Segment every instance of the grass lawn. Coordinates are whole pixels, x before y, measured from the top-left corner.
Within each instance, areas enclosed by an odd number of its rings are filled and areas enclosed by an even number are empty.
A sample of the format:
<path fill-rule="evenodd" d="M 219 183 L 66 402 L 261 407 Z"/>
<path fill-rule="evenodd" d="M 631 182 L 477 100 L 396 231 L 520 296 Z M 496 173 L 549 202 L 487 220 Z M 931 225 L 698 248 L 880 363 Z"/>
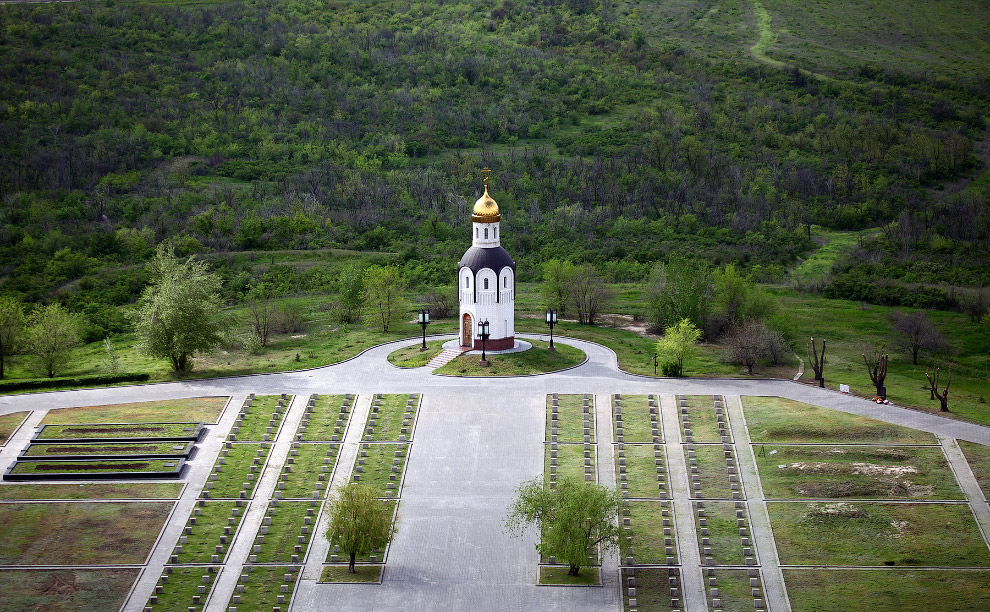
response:
<path fill-rule="evenodd" d="M 212 483 L 212 489 L 203 489 L 209 492 L 210 498 L 237 498 L 245 483 L 248 497 L 251 497 L 263 470 L 271 445 L 267 443 L 230 443 L 230 448 L 223 448 L 213 468 L 208 484 Z"/>
<path fill-rule="evenodd" d="M 185 399 L 163 400 L 117 404 L 53 409 L 49 411 L 42 421 L 42 424 L 115 423 L 190 422 L 216 423 L 229 398 L 227 395 L 214 397 L 198 397 Z"/>
<path fill-rule="evenodd" d="M 6 570 L 0 572 L 0 611 L 7 612 L 39 611 L 50 612 L 104 612 L 120 609 L 139 573 L 140 569 L 62 570 Z"/>
<path fill-rule="evenodd" d="M 177 476 L 178 459 L 161 459 L 143 460 L 135 459 L 106 459 L 84 460 L 52 461 L 41 460 L 21 461 L 16 462 L 10 474 L 34 474 L 41 480 L 48 475 L 65 473 L 77 475 L 81 480 L 90 474 L 120 473 L 133 474 L 160 473 L 164 476 Z"/>
<path fill-rule="evenodd" d="M 584 395 L 576 394 L 563 394 L 558 396 L 557 418 L 553 419 L 552 396 L 547 395 L 546 422 L 545 440 L 551 440 L 552 426 L 556 420 L 556 430 L 557 442 L 566 443 L 584 443 L 584 430 L 588 429 L 589 443 L 595 443 L 594 400 L 593 395 L 588 395 L 588 409 L 585 413 L 583 406 Z"/>
<path fill-rule="evenodd" d="M 404 437 L 405 441 L 411 440 L 415 421 L 415 414 L 419 406 L 419 396 L 415 394 L 378 394 L 374 397 L 366 426 L 364 440 L 369 441 L 400 441 L 400 437 Z M 380 401 L 380 405 L 375 407 L 375 401 Z"/>
<path fill-rule="evenodd" d="M 943 612 L 970 612 L 990 609 L 990 571 L 979 570 L 829 570 L 783 569 L 784 580 L 793 612 L 908 612 L 928 610 Z"/>
<path fill-rule="evenodd" d="M 601 584 L 599 567 L 582 567 L 577 576 L 568 576 L 569 568 L 565 566 L 540 566 L 539 580 L 539 584 L 544 585 L 594 586 L 597 586 Z"/>
<path fill-rule="evenodd" d="M 733 502 L 703 502 L 704 517 L 699 517 L 697 507 L 694 513 L 695 523 L 698 530 L 698 539 L 699 551 L 703 564 L 705 560 L 704 548 L 711 548 L 711 556 L 717 565 L 743 565 L 745 561 L 741 540 L 736 509 Z M 749 524 L 744 511 L 744 519 L 748 528 Z M 704 544 L 704 538 L 708 538 L 709 544 Z M 701 520 L 705 520 L 705 526 L 701 525 Z M 707 529 L 706 536 L 701 529 Z"/>
<path fill-rule="evenodd" d="M 666 564 L 668 556 L 672 557 L 676 564 L 677 556 L 676 540 L 674 536 L 672 513 L 669 506 L 663 507 L 660 501 L 637 501 L 629 502 L 631 547 L 625 541 L 621 541 L 623 562 L 630 551 L 636 564 Z M 671 535 L 665 537 L 663 523 L 664 519 L 670 519 Z M 669 546 L 673 549 L 669 555 L 665 549 Z M 669 538 L 670 544 L 665 543 Z"/>
<path fill-rule="evenodd" d="M 624 395 L 619 399 L 613 398 L 614 432 L 615 440 L 627 443 L 663 443 L 662 426 L 659 420 L 659 406 L 654 395 Z M 649 399 L 653 399 L 655 403 L 651 413 L 651 408 L 648 403 Z M 621 420 L 616 417 L 621 410 Z"/>
<path fill-rule="evenodd" d="M 29 415 L 29 411 L 21 411 L 7 414 L 0 416 L 0 446 L 5 445 L 8 439 L 19 426 Z"/>
<path fill-rule="evenodd" d="M 320 582 L 339 583 L 377 583 L 382 580 L 383 565 L 355 565 L 355 573 L 349 573 L 347 565 L 330 565 L 324 567 L 321 576 Z"/>
<path fill-rule="evenodd" d="M 60 500 L 89 499 L 174 499 L 178 497 L 184 485 L 180 482 L 158 483 L 132 483 L 97 482 L 81 484 L 0 484 L 0 500 L 32 500 L 47 499 Z"/>
<path fill-rule="evenodd" d="M 0 504 L 0 533 L 6 534 L 0 541 L 0 564 L 20 565 L 45 564 L 97 565 L 102 564 L 143 564 L 173 506 L 173 502 L 106 502 L 100 503 L 74 502 L 70 503 L 25 504 Z"/>
<path fill-rule="evenodd" d="M 621 488 L 622 476 L 626 477 L 627 489 L 619 489 L 628 493 L 630 498 L 638 498 L 659 499 L 661 490 L 658 485 L 662 482 L 666 485 L 665 457 L 661 445 L 634 445 L 624 444 L 622 448 L 616 450 L 615 464 Z M 624 458 L 625 466 L 619 464 Z M 658 451 L 661 457 L 655 456 Z"/>
<path fill-rule="evenodd" d="M 584 444 L 558 444 L 556 452 L 556 480 L 567 478 L 577 481 L 584 481 L 585 477 L 584 464 Z M 551 470 L 551 461 L 554 452 L 548 443 L 545 448 L 545 474 L 549 482 Z M 596 450 L 592 447 L 591 453 L 592 471 L 592 477 L 594 478 L 596 458 Z"/>
<path fill-rule="evenodd" d="M 283 498 L 300 498 L 311 499 L 314 491 L 320 491 L 320 497 L 324 496 L 334 470 L 338 454 L 336 449 L 329 444 L 299 444 L 299 448 L 292 448 L 283 468 L 283 474 L 280 478 L 279 485 Z"/>
<path fill-rule="evenodd" d="M 728 444 L 732 442 L 731 432 L 725 408 L 724 400 L 719 395 L 719 403 L 723 410 L 724 429 L 719 429 L 713 396 L 709 395 L 693 395 L 691 396 L 677 396 L 677 403 L 678 417 L 681 423 L 682 433 L 686 434 L 682 411 L 682 404 L 687 403 L 692 441 L 704 443 L 721 443 L 723 434 L 727 439 Z"/>
<path fill-rule="evenodd" d="M 966 441 L 960 440 L 958 442 L 969 464 L 983 491 L 985 498 L 990 499 L 990 447 Z"/>
<path fill-rule="evenodd" d="M 741 570 L 719 569 L 714 572 L 717 584 L 719 598 L 722 600 L 720 609 L 728 611 L 744 611 L 755 610 L 752 588 L 747 570 Z M 709 594 L 709 604 L 713 599 Z"/>
<path fill-rule="evenodd" d="M 356 457 L 351 481 L 359 481 L 376 489 L 376 497 L 397 497 L 408 453 L 408 445 L 402 444 L 369 444 L 367 449 L 364 444 Z M 387 487 L 393 485 L 391 489 Z"/>
<path fill-rule="evenodd" d="M 877 230 L 870 229 L 858 231 L 838 231 L 830 230 L 817 226 L 813 226 L 813 232 L 816 238 L 821 238 L 825 243 L 791 271 L 791 278 L 800 282 L 809 283 L 821 282 L 830 272 L 837 260 L 855 247 L 861 237 L 875 232 Z"/>
<path fill-rule="evenodd" d="M 147 443 L 96 443 L 74 444 L 31 444 L 26 450 L 24 457 L 48 457 L 57 458 L 61 456 L 125 456 L 172 455 L 176 457 L 186 457 L 194 443 L 156 442 Z"/>
<path fill-rule="evenodd" d="M 219 554 L 221 563 L 225 559 L 239 524 L 247 510 L 247 506 L 237 507 L 234 502 L 220 501 L 206 501 L 201 504 L 197 502 L 188 519 L 185 526 L 189 533 L 182 533 L 187 540 L 183 544 L 181 538 L 174 545 L 182 545 L 182 553 L 178 554 L 177 562 L 182 564 L 193 563 L 210 563 L 212 555 Z M 223 546 L 223 553 L 217 553 L 215 549 L 218 545 Z M 220 539 L 226 535 L 226 544 Z M 224 533 L 229 526 L 230 535 Z"/>
<path fill-rule="evenodd" d="M 157 595 L 157 601 L 154 605 L 149 601 L 147 605 L 151 606 L 153 610 L 187 610 L 191 607 L 200 612 L 209 595 L 215 582 L 216 574 L 210 571 L 217 568 L 195 567 L 168 567 L 164 570 L 168 576 L 168 584 L 157 583 L 163 587 L 163 592 Z"/>
<path fill-rule="evenodd" d="M 402 368 L 415 368 L 425 366 L 429 361 L 443 350 L 442 345 L 448 340 L 434 340 L 427 342 L 427 350 L 421 350 L 421 343 L 399 349 L 389 354 L 387 358 L 390 363 Z"/>
<path fill-rule="evenodd" d="M 292 555 L 298 555 L 297 563 L 303 559 L 312 536 L 319 508 L 311 506 L 309 502 L 279 502 L 277 506 L 269 505 L 264 516 L 270 520 L 268 525 L 263 524 L 256 535 L 255 544 L 260 546 L 260 551 L 256 553 L 258 563 L 284 562 L 289 564 Z M 297 546 L 301 546 L 300 552 L 293 549 Z M 305 524 L 307 515 L 311 524 Z M 307 533 L 301 533 L 304 527 Z M 312 514 L 306 514 L 309 509 Z"/>
<path fill-rule="evenodd" d="M 838 443 L 917 444 L 936 444 L 937 440 L 933 434 L 856 415 L 819 407 L 780 397 L 742 396 L 742 404 L 751 439 L 755 443 L 759 442 Z"/>
<path fill-rule="evenodd" d="M 626 330 L 602 326 L 589 326 L 570 321 L 563 321 L 555 327 L 555 338 L 559 335 L 594 342 L 608 347 L 616 353 L 620 369 L 631 373 L 654 377 L 653 357 L 657 340 L 656 336 L 643 336 Z M 744 375 L 745 369 L 722 361 L 720 347 L 708 344 L 697 346 L 694 354 L 684 360 L 684 372 L 686 376 L 697 377 L 735 377 Z M 538 319 L 516 317 L 516 331 L 547 335 L 547 330 L 541 315 Z M 565 346 L 560 344 L 555 341 L 555 347 Z"/>
<path fill-rule="evenodd" d="M 315 395 L 316 402 L 312 410 L 307 409 L 306 415 L 297 432 L 301 437 L 301 441 L 334 441 L 342 439 L 356 396 L 352 395 L 349 400 L 343 395 Z"/>
<path fill-rule="evenodd" d="M 284 421 L 284 417 L 293 399 L 293 395 L 288 395 L 284 401 L 282 411 L 278 412 L 279 395 L 254 396 L 251 407 L 242 407 L 237 420 L 232 427 L 231 432 L 237 441 L 262 441 L 267 434 L 270 440 L 274 440 L 278 433 Z"/>
<path fill-rule="evenodd" d="M 534 346 L 530 350 L 514 353 L 487 355 L 490 365 L 486 367 L 480 365 L 481 355 L 461 355 L 433 372 L 440 374 L 468 376 L 514 376 L 558 371 L 581 364 L 586 358 L 585 352 L 566 344 L 555 342 L 555 351 L 548 351 L 549 342 L 526 339 Z"/>
<path fill-rule="evenodd" d="M 651 568 L 646 569 L 638 568 L 622 568 L 621 573 L 621 581 L 623 612 L 629 612 L 628 578 L 633 577 L 635 582 L 637 609 L 644 612 L 672 612 L 670 589 L 670 578 L 674 576 L 679 585 L 679 570 L 673 568 L 669 569 Z M 683 609 L 679 605 L 676 609 Z"/>
<path fill-rule="evenodd" d="M 238 584 L 244 584 L 244 593 L 234 593 L 227 606 L 235 606 L 239 610 L 257 611 L 270 610 L 275 606 L 280 606 L 287 610 L 297 580 L 300 574 L 298 568 L 263 566 L 245 566 L 244 570 L 249 579 L 246 583 L 238 581 Z M 287 585 L 287 592 L 282 592 L 281 585 Z M 283 599 L 284 603 L 279 603 L 279 598 Z"/>
<path fill-rule="evenodd" d="M 125 440 L 131 438 L 189 438 L 195 434 L 199 423 L 185 422 L 177 423 L 145 423 L 123 424 L 53 424 L 45 425 L 38 435 L 37 440 L 68 439 L 110 439 Z"/>
<path fill-rule="evenodd" d="M 772 502 L 767 504 L 781 563 L 787 565 L 840 565 L 973 566 L 990 565 L 990 553 L 967 504 L 917 504 L 870 502 L 789 503 L 785 502 Z"/>
<path fill-rule="evenodd" d="M 917 365 L 913 365 L 909 354 L 895 347 L 896 336 L 888 317 L 893 312 L 910 312 L 911 309 L 868 305 L 846 300 L 833 300 L 797 293 L 790 289 L 771 289 L 780 305 L 780 323 L 785 333 L 794 340 L 797 353 L 807 360 L 805 343 L 812 335 L 818 342 L 827 339 L 825 378 L 827 387 L 837 390 L 840 383 L 849 384 L 853 393 L 871 399 L 876 392 L 870 381 L 862 355 L 874 345 L 885 343 L 889 352 L 888 372 L 885 383 L 889 399 L 895 404 L 933 413 L 939 411 L 939 402 L 930 398 L 924 371 L 932 365 L 932 356 L 922 354 Z M 990 376 L 990 361 L 987 357 L 987 347 L 990 343 L 990 328 L 973 323 L 965 314 L 946 311 L 926 311 L 926 315 L 957 352 L 945 365 L 953 368 L 948 416 L 990 425 L 990 396 L 986 382 Z M 812 383 L 813 370 L 807 362 L 802 381 Z"/>
<path fill-rule="evenodd" d="M 732 497 L 732 490 L 727 472 L 723 446 L 719 445 L 695 445 L 694 451 L 698 469 L 698 479 L 701 483 L 700 491 L 694 489 L 692 484 L 691 492 L 694 497 L 727 499 Z M 687 463 L 690 467 L 690 451 L 685 447 L 684 451 Z M 691 482 L 695 481 L 691 478 Z"/>
<path fill-rule="evenodd" d="M 921 499 L 961 500 L 965 498 L 940 447 L 806 446 L 761 445 L 754 448 L 764 492 L 768 498 L 788 499 L 801 498 Z"/>

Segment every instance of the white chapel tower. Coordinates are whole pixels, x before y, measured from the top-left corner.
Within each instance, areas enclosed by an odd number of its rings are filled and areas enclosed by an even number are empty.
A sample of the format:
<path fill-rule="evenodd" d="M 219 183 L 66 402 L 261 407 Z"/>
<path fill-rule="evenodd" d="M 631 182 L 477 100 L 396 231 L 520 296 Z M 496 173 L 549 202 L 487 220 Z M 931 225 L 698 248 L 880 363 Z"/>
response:
<path fill-rule="evenodd" d="M 481 348 L 481 340 L 478 336 L 480 322 L 488 320 L 490 336 L 486 344 L 487 349 L 496 351 L 512 348 L 514 344 L 515 263 L 500 243 L 500 215 L 497 203 L 488 193 L 486 174 L 484 195 L 475 202 L 472 215 L 472 246 L 465 252 L 458 265 L 458 283 L 460 334 L 460 346 Z"/>

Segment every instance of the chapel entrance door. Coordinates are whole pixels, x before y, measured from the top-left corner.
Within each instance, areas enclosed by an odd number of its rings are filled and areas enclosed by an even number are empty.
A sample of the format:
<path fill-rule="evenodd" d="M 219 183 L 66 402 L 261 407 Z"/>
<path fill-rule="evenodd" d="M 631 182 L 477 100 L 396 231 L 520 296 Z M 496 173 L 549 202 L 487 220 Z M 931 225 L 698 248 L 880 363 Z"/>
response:
<path fill-rule="evenodd" d="M 463 315 L 462 326 L 462 341 L 461 345 L 469 347 L 473 346 L 472 342 L 473 330 L 473 321 L 471 316 L 468 312 Z"/>

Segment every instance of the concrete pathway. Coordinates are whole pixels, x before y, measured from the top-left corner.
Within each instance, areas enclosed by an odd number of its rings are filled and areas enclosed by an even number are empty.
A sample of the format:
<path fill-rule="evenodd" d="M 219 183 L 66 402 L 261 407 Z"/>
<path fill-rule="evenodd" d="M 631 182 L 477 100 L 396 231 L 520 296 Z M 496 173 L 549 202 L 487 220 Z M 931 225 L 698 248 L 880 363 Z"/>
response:
<path fill-rule="evenodd" d="M 767 607 L 770 612 L 790 612 L 791 608 L 787 595 L 775 542 L 772 533 L 769 516 L 752 446 L 742 407 L 740 396 L 725 396 L 735 446 L 737 463 L 740 471 L 749 513 L 750 526 L 761 569 L 763 591 Z"/>
<path fill-rule="evenodd" d="M 666 452 L 667 473 L 674 512 L 674 523 L 677 540 L 678 557 L 681 567 L 681 585 L 683 610 L 687 612 L 704 612 L 708 609 L 693 509 L 690 494 L 687 465 L 683 448 L 680 424 L 676 404 L 676 398 L 671 395 L 661 395 L 659 401 Z"/>
<path fill-rule="evenodd" d="M 599 473 L 604 482 L 611 470 L 611 424 L 608 397 L 614 393 L 660 396 L 686 611 L 701 612 L 707 608 L 690 500 L 679 492 L 688 486 L 673 395 L 680 394 L 720 394 L 729 397 L 744 485 L 763 569 L 768 604 L 774 612 L 787 612 L 786 599 L 772 570 L 775 563 L 762 496 L 736 411 L 739 395 L 775 395 L 936 433 L 943 439 L 961 439 L 990 445 L 990 428 L 869 401 L 789 381 L 733 379 L 653 379 L 619 372 L 615 354 L 605 347 L 580 340 L 554 338 L 584 350 L 590 359 L 577 368 L 549 375 L 481 380 L 431 375 L 429 368 L 397 369 L 386 362 L 388 353 L 421 340 L 411 339 L 372 348 L 350 361 L 314 370 L 217 379 L 0 397 L 0 414 L 28 409 L 35 413 L 0 453 L 0 466 L 5 466 L 22 450 L 46 411 L 55 408 L 210 395 L 233 395 L 232 406 L 239 406 L 247 392 L 296 394 L 252 502 L 209 603 L 209 610 L 223 610 L 248 551 L 298 422 L 308 393 L 355 393 L 363 399 L 351 417 L 333 483 L 345 482 L 356 451 L 354 432 L 361 432 L 372 393 L 420 393 L 423 397 L 398 509 L 399 532 L 389 552 L 384 585 L 320 585 L 314 580 L 327 549 L 315 538 L 293 601 L 293 611 L 442 609 L 457 610 L 620 610 L 621 602 L 615 576 L 606 576 L 606 587 L 585 589 L 535 586 L 538 558 L 534 548 L 536 533 L 513 539 L 502 532 L 502 522 L 519 482 L 542 475 L 545 396 L 549 393 L 591 393 L 597 398 L 599 446 Z M 228 409 L 217 426 L 211 427 L 183 480 L 188 484 L 126 606 L 126 610 L 141 610 L 202 486 L 237 411 Z M 966 472 L 959 466 L 960 482 L 967 481 Z M 987 503 L 972 503 L 989 512 Z"/>
<path fill-rule="evenodd" d="M 985 541 L 990 545 L 990 507 L 979 484 L 959 446 L 956 439 L 941 437 L 939 439 L 945 454 L 960 486 L 974 514 Z"/>

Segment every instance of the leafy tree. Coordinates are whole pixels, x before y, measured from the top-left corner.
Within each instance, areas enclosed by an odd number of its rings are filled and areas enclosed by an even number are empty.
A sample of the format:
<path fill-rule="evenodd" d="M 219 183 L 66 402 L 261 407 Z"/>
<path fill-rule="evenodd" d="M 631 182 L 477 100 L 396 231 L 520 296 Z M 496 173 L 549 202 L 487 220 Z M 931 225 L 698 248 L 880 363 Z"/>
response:
<path fill-rule="evenodd" d="M 341 271 L 338 281 L 339 293 L 339 302 L 341 318 L 344 322 L 351 323 L 360 320 L 363 303 L 364 278 L 362 270 L 356 266 L 348 266 Z"/>
<path fill-rule="evenodd" d="M 535 525 L 541 534 L 536 548 L 541 555 L 554 557 L 569 565 L 569 575 L 577 576 L 582 566 L 586 564 L 589 556 L 595 553 L 596 545 L 608 551 L 617 547 L 619 531 L 615 521 L 619 504 L 619 498 L 615 491 L 599 485 L 586 483 L 562 477 L 553 488 L 546 487 L 540 478 L 525 482 L 517 489 L 517 495 L 505 523 L 507 529 L 518 536 L 528 525 Z"/>
<path fill-rule="evenodd" d="M 578 316 L 579 323 L 594 325 L 596 318 L 601 311 L 609 306 L 614 297 L 615 293 L 606 281 L 595 269 L 590 263 L 575 268 L 570 276 L 569 287 L 569 298 Z"/>
<path fill-rule="evenodd" d="M 26 346 L 28 351 L 36 357 L 39 367 L 47 377 L 52 378 L 67 365 L 73 349 L 80 344 L 79 331 L 81 324 L 79 316 L 66 310 L 58 302 L 45 306 L 39 307 L 28 316 L 27 321 Z"/>
<path fill-rule="evenodd" d="M 543 281 L 541 287 L 541 293 L 546 307 L 557 310 L 562 316 L 571 301 L 572 280 L 576 272 L 576 267 L 568 260 L 551 259 L 543 264 Z"/>
<path fill-rule="evenodd" d="M 355 557 L 386 548 L 393 537 L 397 529 L 392 520 L 392 506 L 376 498 L 374 489 L 362 483 L 351 483 L 340 489 L 329 505 L 329 524 L 326 532 L 326 536 L 331 545 L 339 546 L 341 551 L 349 555 L 349 573 L 355 573 Z"/>
<path fill-rule="evenodd" d="M 899 334 L 898 343 L 903 349 L 910 353 L 914 365 L 918 365 L 918 358 L 920 350 L 925 350 L 937 354 L 947 352 L 951 348 L 945 339 L 922 311 L 913 311 L 906 313 L 893 312 L 889 317 L 895 330 Z"/>
<path fill-rule="evenodd" d="M 205 263 L 191 258 L 181 261 L 176 258 L 172 246 L 164 244 L 159 246 L 149 266 L 151 281 L 142 294 L 132 318 L 141 348 L 147 354 L 154 357 L 168 359 L 175 373 L 191 369 L 191 359 L 194 354 L 213 350 L 222 343 L 231 323 L 221 312 L 221 279 L 217 274 L 210 271 Z"/>
<path fill-rule="evenodd" d="M 4 377 L 7 358 L 14 354 L 17 350 L 24 332 L 25 317 L 23 304 L 10 296 L 0 296 L 0 380 Z"/>
<path fill-rule="evenodd" d="M 773 314 L 776 308 L 775 300 L 740 274 L 734 265 L 730 264 L 713 273 L 714 287 L 714 294 L 713 299 L 716 312 L 725 318 L 728 323 L 737 325 L 749 320 L 763 320 Z"/>
<path fill-rule="evenodd" d="M 659 359 L 665 361 L 677 361 L 678 376 L 683 376 L 683 362 L 685 358 L 691 355 L 701 336 L 701 332 L 689 319 L 685 318 L 675 325 L 668 327 L 664 335 L 656 342 L 656 354 Z"/>
<path fill-rule="evenodd" d="M 660 330 L 676 324 L 686 318 L 697 327 L 703 327 L 711 310 L 712 292 L 711 271 L 704 262 L 692 262 L 672 257 L 668 264 L 658 263 L 651 276 L 648 289 L 648 321 L 654 329 Z"/>
<path fill-rule="evenodd" d="M 388 332 L 389 328 L 402 322 L 403 317 L 410 307 L 404 295 L 407 288 L 407 282 L 395 266 L 372 266 L 364 272 L 362 294 L 368 320 L 370 325 L 380 325 L 383 332 Z"/>

